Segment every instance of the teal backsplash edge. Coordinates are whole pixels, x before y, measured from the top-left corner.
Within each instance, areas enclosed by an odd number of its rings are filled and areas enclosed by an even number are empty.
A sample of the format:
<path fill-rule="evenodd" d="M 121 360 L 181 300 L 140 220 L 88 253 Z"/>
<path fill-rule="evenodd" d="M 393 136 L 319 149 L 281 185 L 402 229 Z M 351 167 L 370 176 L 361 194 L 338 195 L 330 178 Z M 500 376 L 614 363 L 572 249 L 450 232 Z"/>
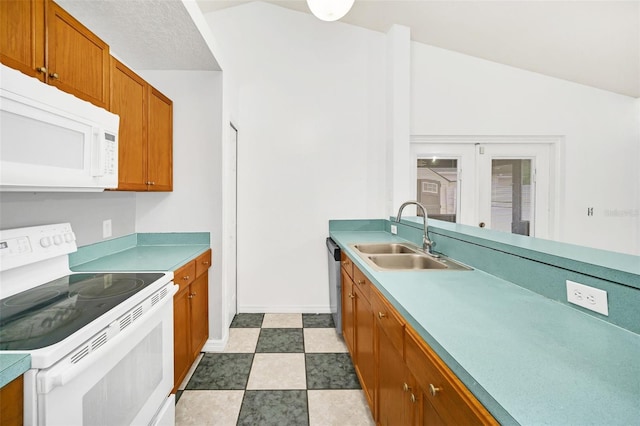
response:
<path fill-rule="evenodd" d="M 597 266 L 583 269 L 585 263 L 545 253 L 539 254 L 534 258 L 525 255 L 529 250 L 514 248 L 488 240 L 484 240 L 439 227 L 439 221 L 429 221 L 429 238 L 436 242 L 435 251 L 548 298 L 584 313 L 640 335 L 640 308 L 640 275 Z M 607 291 L 609 313 L 608 317 L 568 302 L 566 292 L 566 279 Z M 404 219 L 400 224 L 391 219 L 386 222 L 385 231 L 390 233 L 391 224 L 397 225 L 397 236 L 420 246 L 422 245 L 422 224 L 414 222 L 405 223 Z"/>
<path fill-rule="evenodd" d="M 80 247 L 79 246 L 77 251 L 69 255 L 69 264 L 70 268 L 93 261 L 106 256 L 120 252 L 139 246 L 183 245 L 191 245 L 195 244 L 210 245 L 210 232 L 177 232 L 175 233 L 136 233 Z"/>

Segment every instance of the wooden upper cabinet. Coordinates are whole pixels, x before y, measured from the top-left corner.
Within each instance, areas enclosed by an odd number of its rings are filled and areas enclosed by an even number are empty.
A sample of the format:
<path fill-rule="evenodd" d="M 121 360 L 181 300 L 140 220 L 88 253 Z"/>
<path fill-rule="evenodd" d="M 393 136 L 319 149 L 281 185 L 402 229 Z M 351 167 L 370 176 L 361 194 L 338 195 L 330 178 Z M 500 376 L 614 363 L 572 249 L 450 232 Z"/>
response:
<path fill-rule="evenodd" d="M 110 110 L 120 116 L 119 139 L 118 189 L 122 190 L 145 191 L 147 187 L 147 153 L 148 85 L 144 80 L 116 59 L 112 57 Z"/>
<path fill-rule="evenodd" d="M 110 61 L 109 46 L 54 2 L 50 0 L 1 0 L 0 5 L 0 60 L 6 65 L 54 86 L 103 108 L 108 108 L 109 96 L 109 79 Z"/>
<path fill-rule="evenodd" d="M 149 161 L 148 162 L 148 190 L 153 191 L 172 191 L 173 187 L 173 174 L 172 170 L 173 160 L 172 152 L 173 142 L 173 105 L 171 100 L 152 87 L 150 87 L 149 96 L 149 119 L 148 142 Z"/>
<path fill-rule="evenodd" d="M 46 66 L 45 59 L 45 0 L 0 0 L 0 62 L 12 68 L 17 69 L 26 74 L 44 81 L 47 73 L 43 72 Z"/>
<path fill-rule="evenodd" d="M 111 58 L 110 110 L 120 116 L 119 143 L 119 181 L 118 190 L 131 191 L 172 191 L 173 106 L 172 101 L 150 85 L 143 79 L 115 58 Z"/>
<path fill-rule="evenodd" d="M 104 108 L 108 108 L 109 94 L 109 81 L 110 59 L 109 46 L 54 2 L 49 0 L 47 14 L 48 82 L 64 91 Z"/>

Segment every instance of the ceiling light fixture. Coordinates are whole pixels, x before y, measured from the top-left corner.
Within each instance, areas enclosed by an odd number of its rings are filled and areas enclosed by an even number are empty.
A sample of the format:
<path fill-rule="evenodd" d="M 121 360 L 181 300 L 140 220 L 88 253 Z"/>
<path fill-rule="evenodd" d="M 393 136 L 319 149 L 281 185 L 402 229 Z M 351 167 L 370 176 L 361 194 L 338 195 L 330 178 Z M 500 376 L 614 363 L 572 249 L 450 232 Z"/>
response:
<path fill-rule="evenodd" d="M 325 21 L 335 21 L 340 19 L 346 15 L 354 4 L 354 0 L 307 0 L 307 3 L 312 13 L 319 19 Z"/>

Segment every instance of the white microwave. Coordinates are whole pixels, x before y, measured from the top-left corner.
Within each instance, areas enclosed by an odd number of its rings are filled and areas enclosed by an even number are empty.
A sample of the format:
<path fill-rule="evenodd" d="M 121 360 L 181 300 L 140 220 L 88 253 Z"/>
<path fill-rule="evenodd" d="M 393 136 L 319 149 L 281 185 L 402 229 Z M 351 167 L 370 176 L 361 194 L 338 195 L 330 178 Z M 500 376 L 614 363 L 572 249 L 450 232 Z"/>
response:
<path fill-rule="evenodd" d="M 119 117 L 114 114 L 8 67 L 0 64 L 0 191 L 17 191 L 28 192 L 51 191 L 101 191 L 107 188 L 116 188 L 118 184 L 118 139 Z"/>

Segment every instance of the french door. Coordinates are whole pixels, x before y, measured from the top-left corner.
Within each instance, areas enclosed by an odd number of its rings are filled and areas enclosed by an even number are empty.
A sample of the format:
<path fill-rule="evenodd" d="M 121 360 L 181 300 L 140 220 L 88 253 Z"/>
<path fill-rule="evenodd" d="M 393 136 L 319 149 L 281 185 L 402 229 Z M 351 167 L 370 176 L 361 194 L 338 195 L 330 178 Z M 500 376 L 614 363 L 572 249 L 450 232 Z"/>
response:
<path fill-rule="evenodd" d="M 413 179 L 417 200 L 424 204 L 430 217 L 438 219 L 512 233 L 546 238 L 550 238 L 550 178 L 551 174 L 550 161 L 553 145 L 549 143 L 511 143 L 503 141 L 498 143 L 412 143 Z"/>

